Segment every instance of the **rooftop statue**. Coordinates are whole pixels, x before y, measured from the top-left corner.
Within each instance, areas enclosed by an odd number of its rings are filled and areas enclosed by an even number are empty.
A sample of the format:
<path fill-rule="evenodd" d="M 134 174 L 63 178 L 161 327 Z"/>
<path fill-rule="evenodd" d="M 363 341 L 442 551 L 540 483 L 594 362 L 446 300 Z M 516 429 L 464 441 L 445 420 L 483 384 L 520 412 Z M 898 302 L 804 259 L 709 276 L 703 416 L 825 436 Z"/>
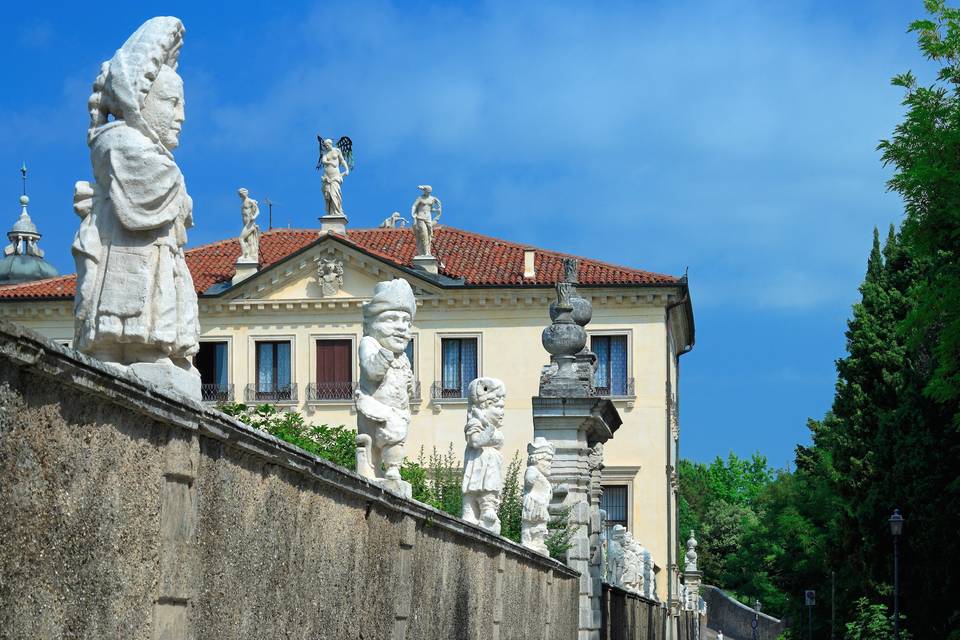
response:
<path fill-rule="evenodd" d="M 402 217 L 400 213 L 395 211 L 380 224 L 378 228 L 404 228 L 408 221 Z"/>
<path fill-rule="evenodd" d="M 183 83 L 176 70 L 184 33 L 183 24 L 175 17 L 156 17 L 145 22 L 101 68 L 88 103 L 91 121 L 87 136 L 95 182 L 77 182 L 73 206 L 82 220 L 72 247 L 77 266 L 77 290 L 75 300 L 75 347 L 101 360 L 129 366 L 140 377 L 200 400 L 200 378 L 190 361 L 198 348 L 197 300 L 191 275 L 185 263 L 183 248 L 187 241 L 186 231 L 193 225 L 192 202 L 172 152 L 178 145 L 180 130 L 185 119 Z"/>
<path fill-rule="evenodd" d="M 364 476 L 379 481 L 409 498 L 411 490 L 410 484 L 400 479 L 400 467 L 404 458 L 404 447 L 411 418 L 409 402 L 413 384 L 413 371 L 404 351 L 411 338 L 411 328 L 416 310 L 416 301 L 409 283 L 401 278 L 377 283 L 372 300 L 363 306 L 363 335 L 358 348 L 360 371 L 359 386 L 355 393 L 358 420 L 357 453 L 357 472 Z"/>
<path fill-rule="evenodd" d="M 345 217 L 342 198 L 342 188 L 343 178 L 347 176 L 353 167 L 352 142 L 350 138 L 345 136 L 341 137 L 334 146 L 332 139 L 325 139 L 318 134 L 317 138 L 320 146 L 320 154 L 317 165 L 317 169 L 322 171 L 322 190 L 325 202 L 326 216 Z"/>
<path fill-rule="evenodd" d="M 249 197 L 247 188 L 239 188 L 238 193 L 242 201 L 241 211 L 243 226 L 239 239 L 241 250 L 241 255 L 237 262 L 259 263 L 259 246 L 260 230 L 255 221 L 259 214 L 258 201 Z"/>
<path fill-rule="evenodd" d="M 504 438 L 500 429 L 503 420 L 506 391 L 504 383 L 498 379 L 483 377 L 469 382 L 467 393 L 467 421 L 464 429 L 466 442 L 462 488 L 463 499 L 462 516 L 464 520 L 479 525 L 495 534 L 501 534 L 501 525 L 498 514 L 500 495 L 504 483 L 501 450 Z"/>
<path fill-rule="evenodd" d="M 434 232 L 434 226 L 438 223 L 442 213 L 442 205 L 440 200 L 432 194 L 432 187 L 428 185 L 417 186 L 423 193 L 415 200 L 411 208 L 412 223 L 416 241 L 416 256 L 433 256 L 432 247 Z M 436 217 L 432 216 L 436 211 Z"/>

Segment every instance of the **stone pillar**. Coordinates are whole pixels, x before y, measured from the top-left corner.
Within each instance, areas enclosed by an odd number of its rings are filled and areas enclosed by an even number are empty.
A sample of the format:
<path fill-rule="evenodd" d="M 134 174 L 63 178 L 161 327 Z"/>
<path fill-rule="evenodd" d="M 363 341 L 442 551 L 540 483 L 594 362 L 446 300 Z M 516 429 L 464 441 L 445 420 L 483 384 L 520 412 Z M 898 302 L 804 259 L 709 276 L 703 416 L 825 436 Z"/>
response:
<path fill-rule="evenodd" d="M 533 398 L 534 437 L 544 437 L 553 444 L 556 450 L 551 469 L 551 482 L 554 486 L 554 498 L 550 508 L 551 515 L 555 517 L 570 508 L 569 519 L 573 532 L 565 564 L 581 573 L 579 618 L 580 640 L 594 640 L 599 638 L 602 579 L 598 553 L 591 553 L 592 548 L 598 549 L 599 523 L 599 510 L 593 510 L 599 501 L 599 486 L 594 494 L 594 479 L 589 460 L 592 447 L 609 439 L 622 420 L 610 400 L 593 397 L 552 398 L 539 396 Z"/>
<path fill-rule="evenodd" d="M 244 262 L 241 257 L 235 264 L 236 271 L 231 281 L 231 285 L 235 285 L 245 280 L 254 275 L 258 272 L 259 266 L 258 262 Z"/>
<path fill-rule="evenodd" d="M 346 229 L 348 222 L 346 215 L 341 214 L 339 215 L 324 215 L 320 217 L 321 229 L 322 232 L 332 232 L 341 235 L 346 235 Z"/>
<path fill-rule="evenodd" d="M 686 597 L 683 608 L 694 613 L 694 640 L 699 640 L 700 618 L 700 586 L 702 582 L 702 572 L 698 571 L 696 550 L 697 542 L 692 529 L 687 544 L 683 577 Z"/>
<path fill-rule="evenodd" d="M 439 263 L 437 257 L 432 255 L 417 255 L 412 258 L 413 267 L 422 269 L 427 272 L 433 274 L 438 274 Z"/>

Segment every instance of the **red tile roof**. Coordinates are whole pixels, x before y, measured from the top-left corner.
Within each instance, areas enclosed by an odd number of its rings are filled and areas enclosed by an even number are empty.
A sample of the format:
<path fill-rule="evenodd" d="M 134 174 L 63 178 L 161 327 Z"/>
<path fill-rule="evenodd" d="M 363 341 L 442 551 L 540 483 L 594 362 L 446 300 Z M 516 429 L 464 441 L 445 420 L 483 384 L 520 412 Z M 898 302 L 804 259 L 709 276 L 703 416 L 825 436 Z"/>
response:
<path fill-rule="evenodd" d="M 434 249 L 441 262 L 441 274 L 473 286 L 538 286 L 551 285 L 561 279 L 563 271 L 563 258 L 573 256 L 535 248 L 535 278 L 523 278 L 524 250 L 531 247 L 449 227 L 443 226 L 435 230 Z M 411 229 L 358 229 L 347 231 L 347 235 L 331 234 L 336 239 L 397 266 L 410 268 L 415 251 L 415 240 Z M 240 254 L 239 241 L 235 238 L 186 250 L 186 260 L 192 274 L 197 292 L 201 293 L 218 283 L 228 282 L 235 274 L 235 263 Z M 669 285 L 680 283 L 680 278 L 580 258 L 579 280 L 582 285 Z M 276 229 L 262 234 L 260 242 L 261 268 L 266 268 L 319 240 L 323 235 L 318 230 Z M 66 299 L 74 296 L 76 275 L 69 275 L 56 278 L 0 287 L 0 299 Z"/>

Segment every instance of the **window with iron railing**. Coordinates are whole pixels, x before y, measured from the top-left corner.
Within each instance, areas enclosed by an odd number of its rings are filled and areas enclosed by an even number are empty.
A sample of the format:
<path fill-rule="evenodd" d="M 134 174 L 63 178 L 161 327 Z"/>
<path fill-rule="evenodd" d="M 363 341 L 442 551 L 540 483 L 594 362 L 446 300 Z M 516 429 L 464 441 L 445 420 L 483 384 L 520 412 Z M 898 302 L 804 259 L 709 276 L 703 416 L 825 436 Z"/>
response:
<path fill-rule="evenodd" d="M 229 373 L 228 368 L 228 341 L 211 341 L 205 340 L 200 342 L 198 351 L 194 358 L 194 365 L 200 373 L 202 400 L 208 402 L 230 402 L 233 398 L 233 386 L 228 384 Z"/>
<path fill-rule="evenodd" d="M 608 531 L 612 530 L 613 526 L 619 524 L 626 528 L 628 525 L 628 487 L 624 485 L 603 485 L 600 503 L 600 509 L 606 512 L 605 526 Z"/>
<path fill-rule="evenodd" d="M 245 392 L 245 401 L 249 403 L 292 403 L 298 401 L 298 389 L 296 383 L 290 383 L 286 385 L 269 388 L 255 383 L 246 385 Z"/>
<path fill-rule="evenodd" d="M 616 397 L 629 397 L 634 395 L 634 379 L 628 376 L 628 368 L 627 335 L 593 335 L 591 339 L 591 351 L 597 356 L 597 365 L 594 377 L 594 384 L 598 395 Z"/>
<path fill-rule="evenodd" d="M 354 356 L 352 339 L 329 339 L 325 338 L 316 340 L 316 380 L 308 386 L 307 400 L 347 400 L 352 399 L 355 386 L 353 378 L 353 366 Z"/>
<path fill-rule="evenodd" d="M 434 385 L 434 398 L 443 399 L 458 399 L 466 397 L 467 387 L 471 381 L 477 377 L 478 363 L 478 338 L 441 338 L 441 380 L 439 385 Z"/>
<path fill-rule="evenodd" d="M 295 386 L 292 382 L 291 351 L 291 343 L 287 341 L 257 341 L 256 346 L 256 382 L 253 389 L 253 398 L 248 397 L 248 401 L 261 401 L 266 402 L 287 401 L 296 400 Z"/>

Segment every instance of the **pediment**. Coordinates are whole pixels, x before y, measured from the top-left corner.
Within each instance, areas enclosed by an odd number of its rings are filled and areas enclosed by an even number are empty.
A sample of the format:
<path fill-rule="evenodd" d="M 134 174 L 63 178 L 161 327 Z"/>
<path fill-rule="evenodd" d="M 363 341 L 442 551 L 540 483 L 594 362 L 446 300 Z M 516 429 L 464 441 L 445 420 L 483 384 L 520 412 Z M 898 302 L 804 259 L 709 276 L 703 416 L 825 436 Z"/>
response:
<path fill-rule="evenodd" d="M 223 299 L 242 299 L 279 301 L 330 300 L 353 300 L 370 298 L 376 282 L 399 277 L 408 280 L 418 297 L 438 294 L 438 288 L 427 281 L 416 277 L 390 263 L 357 250 L 331 238 L 324 238 L 302 251 L 296 253 L 261 271 L 227 291 Z"/>

